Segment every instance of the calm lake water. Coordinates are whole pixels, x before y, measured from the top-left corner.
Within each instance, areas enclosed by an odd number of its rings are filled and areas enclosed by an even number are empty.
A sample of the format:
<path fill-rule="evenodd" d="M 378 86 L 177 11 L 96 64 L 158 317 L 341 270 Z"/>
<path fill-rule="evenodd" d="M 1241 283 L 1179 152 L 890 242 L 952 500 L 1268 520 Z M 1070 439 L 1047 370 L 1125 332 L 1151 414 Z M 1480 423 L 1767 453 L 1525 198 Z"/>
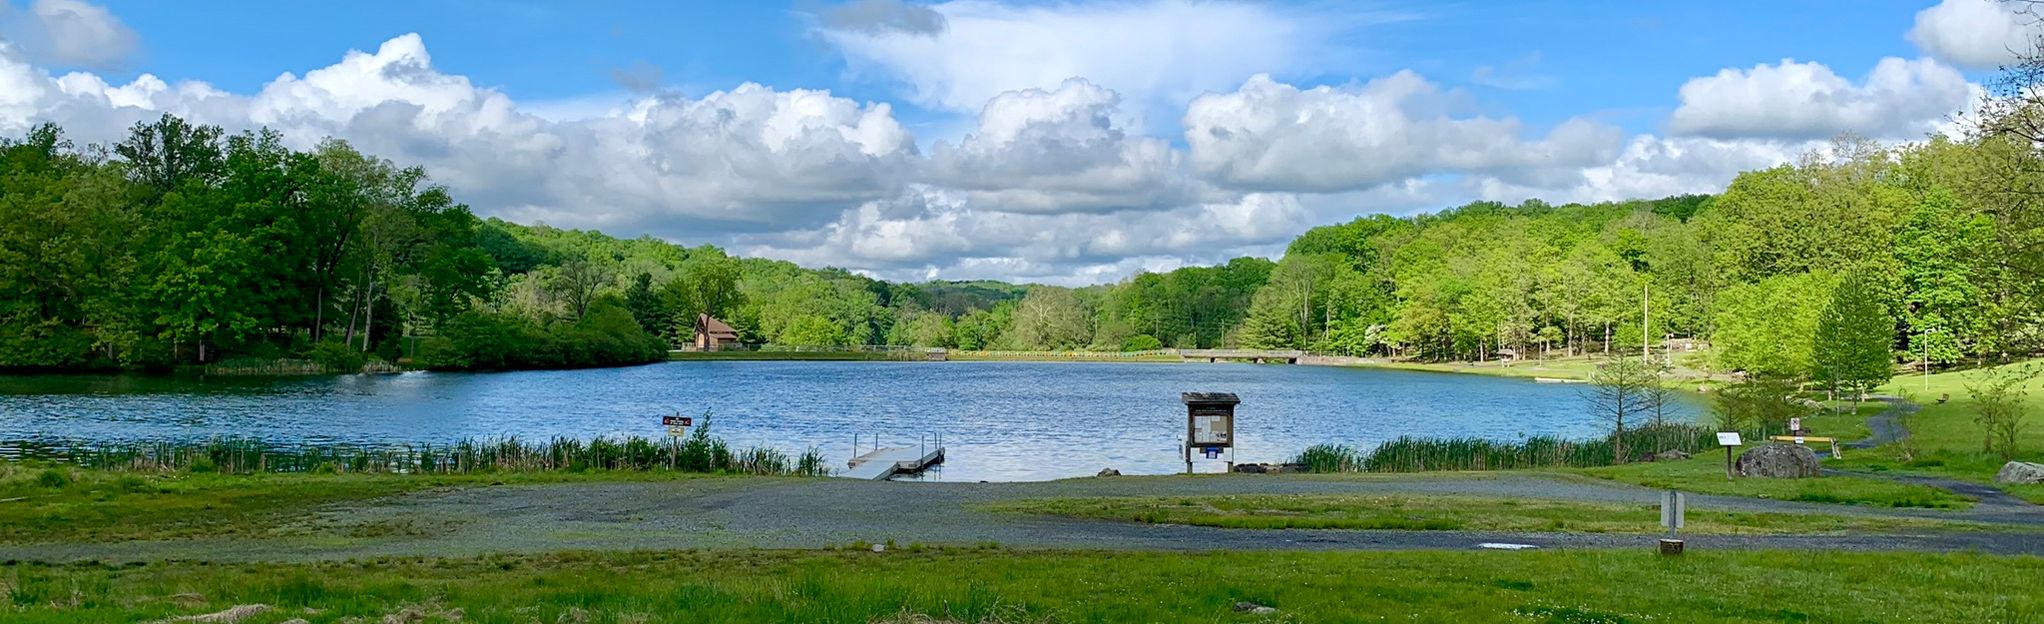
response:
<path fill-rule="evenodd" d="M 911 446 L 922 433 L 943 433 L 950 456 L 935 480 L 1040 480 L 1093 474 L 1106 466 L 1134 475 L 1181 471 L 1185 419 L 1180 391 L 1234 391 L 1243 401 L 1237 411 L 1237 462 L 1282 461 L 1312 443 L 1336 442 L 1365 447 L 1402 435 L 1477 436 L 1506 440 L 1541 434 L 1595 436 L 1599 424 L 1586 412 L 1580 386 L 1468 375 L 1308 366 L 1224 364 L 963 362 L 671 362 L 632 368 L 492 373 L 422 373 L 274 378 L 103 376 L 0 377 L 0 440 L 162 440 L 250 437 L 289 443 L 443 443 L 465 439 L 664 435 L 660 414 L 712 412 L 712 433 L 739 447 L 765 445 L 796 453 L 813 445 L 842 467 L 856 434 Z M 1196 461 L 1202 471 L 1220 471 L 1221 461 Z M 1685 401 L 1684 418 L 1701 410 Z"/>

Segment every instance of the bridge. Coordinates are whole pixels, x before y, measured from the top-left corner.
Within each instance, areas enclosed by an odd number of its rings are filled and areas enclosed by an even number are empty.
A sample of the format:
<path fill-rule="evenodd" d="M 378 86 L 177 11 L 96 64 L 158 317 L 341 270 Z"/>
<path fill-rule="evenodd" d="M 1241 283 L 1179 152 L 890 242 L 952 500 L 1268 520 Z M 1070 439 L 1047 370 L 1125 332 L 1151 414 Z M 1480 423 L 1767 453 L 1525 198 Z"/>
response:
<path fill-rule="evenodd" d="M 1295 364 L 1308 355 L 1304 351 L 1298 350 L 1219 349 L 1181 349 L 1177 351 L 1182 361 L 1190 362 L 1203 360 L 1213 364 L 1223 361 L 1249 361 L 1257 363 L 1280 362 Z"/>

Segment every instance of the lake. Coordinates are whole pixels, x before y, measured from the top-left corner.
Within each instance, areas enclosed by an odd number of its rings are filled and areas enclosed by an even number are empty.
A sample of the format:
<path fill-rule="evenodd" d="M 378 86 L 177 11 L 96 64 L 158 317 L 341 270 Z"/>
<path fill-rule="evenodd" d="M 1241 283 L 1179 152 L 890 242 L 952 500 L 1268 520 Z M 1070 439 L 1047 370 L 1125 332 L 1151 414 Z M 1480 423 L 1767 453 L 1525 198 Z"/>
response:
<path fill-rule="evenodd" d="M 1586 387 L 1483 376 L 1338 367 L 1232 364 L 1016 362 L 805 362 L 693 361 L 593 370 L 284 377 L 37 376 L 0 378 L 0 441 L 130 441 L 246 437 L 286 443 L 442 443 L 470 439 L 664 435 L 661 414 L 711 415 L 712 433 L 739 448 L 761 444 L 794 453 L 816 446 L 838 467 L 851 453 L 854 434 L 910 446 L 923 434 L 942 433 L 948 446 L 947 463 L 931 479 L 1017 481 L 1091 475 L 1107 466 L 1131 475 L 1182 471 L 1180 444 L 1186 427 L 1180 391 L 1234 392 L 1241 397 L 1236 426 L 1238 462 L 1282 462 L 1310 444 L 1335 441 L 1365 448 L 1402 435 L 1483 437 L 1504 440 L 1544 434 L 1589 438 L 1601 430 L 1580 394 Z M 1677 411 L 1688 419 L 1702 409 L 1686 392 Z M 1200 471 L 1219 471 L 1223 463 L 1199 459 Z"/>

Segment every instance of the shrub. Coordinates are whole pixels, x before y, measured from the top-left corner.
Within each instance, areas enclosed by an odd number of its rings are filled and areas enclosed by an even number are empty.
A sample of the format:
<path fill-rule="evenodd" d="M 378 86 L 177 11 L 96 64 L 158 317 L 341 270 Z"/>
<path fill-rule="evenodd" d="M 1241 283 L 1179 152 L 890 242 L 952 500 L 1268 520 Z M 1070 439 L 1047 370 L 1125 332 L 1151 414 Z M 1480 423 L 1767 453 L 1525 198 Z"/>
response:
<path fill-rule="evenodd" d="M 40 473 L 37 479 L 37 483 L 42 487 L 50 489 L 60 489 L 70 484 L 71 480 L 67 473 L 57 468 L 49 468 Z"/>
<path fill-rule="evenodd" d="M 349 373 L 360 372 L 367 362 L 367 355 L 340 341 L 330 339 L 322 341 L 311 350 L 308 357 L 327 371 Z"/>
<path fill-rule="evenodd" d="M 1127 338 L 1122 345 L 1122 351 L 1127 352 L 1158 350 L 1164 348 L 1161 340 L 1148 334 L 1140 334 Z"/>

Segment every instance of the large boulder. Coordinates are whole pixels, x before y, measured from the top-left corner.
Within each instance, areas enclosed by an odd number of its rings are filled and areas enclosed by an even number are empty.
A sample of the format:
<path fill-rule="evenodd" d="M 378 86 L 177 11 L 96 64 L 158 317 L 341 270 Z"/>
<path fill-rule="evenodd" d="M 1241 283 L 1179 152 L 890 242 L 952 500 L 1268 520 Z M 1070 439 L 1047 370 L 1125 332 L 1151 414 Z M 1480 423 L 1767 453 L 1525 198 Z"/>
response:
<path fill-rule="evenodd" d="M 1800 445 L 1781 443 L 1775 443 L 1754 447 L 1739 455 L 1735 462 L 1735 471 L 1739 476 L 1770 478 L 1802 478 L 1819 476 L 1821 467 L 1818 457 L 1808 448 Z"/>
<path fill-rule="evenodd" d="M 1104 468 L 1096 474 L 1096 477 L 1107 477 L 1120 476 L 1123 474 L 1116 469 L 1110 467 Z"/>
<path fill-rule="evenodd" d="M 2035 484 L 2044 483 L 2044 464 L 2029 462 L 2012 461 L 2005 464 L 1998 472 L 1995 478 L 1995 482 L 2001 484 Z"/>

